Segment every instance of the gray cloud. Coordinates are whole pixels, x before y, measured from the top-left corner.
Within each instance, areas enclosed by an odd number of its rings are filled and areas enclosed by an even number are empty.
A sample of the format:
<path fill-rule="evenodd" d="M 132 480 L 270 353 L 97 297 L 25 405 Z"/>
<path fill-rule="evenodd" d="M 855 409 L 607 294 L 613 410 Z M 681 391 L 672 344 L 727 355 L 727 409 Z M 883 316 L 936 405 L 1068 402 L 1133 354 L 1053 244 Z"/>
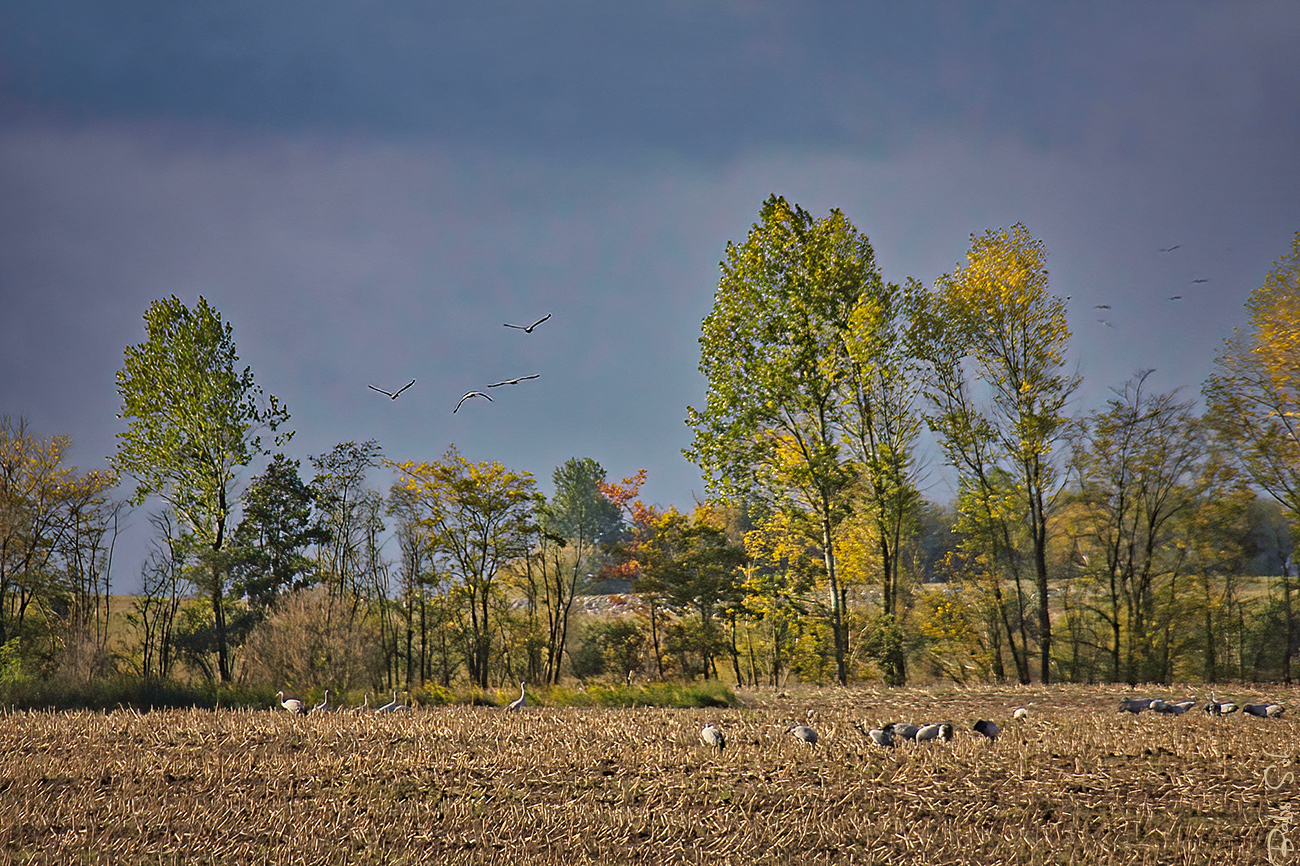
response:
<path fill-rule="evenodd" d="M 293 412 L 292 456 L 302 459 L 346 440 L 378 439 L 393 459 L 434 459 L 453 441 L 472 460 L 494 459 L 542 477 L 571 456 L 594 456 L 616 477 L 649 468 L 648 498 L 686 508 L 703 489 L 679 450 L 689 443 L 684 406 L 704 399 L 696 342 L 727 240 L 742 239 L 767 193 L 777 192 L 819 214 L 838 206 L 871 238 L 887 278 L 932 280 L 964 256 L 970 233 L 1023 220 L 1047 244 L 1054 291 L 1071 296 L 1072 356 L 1087 378 L 1079 409 L 1095 405 L 1140 367 L 1158 368 L 1156 387 L 1195 391 L 1246 298 L 1299 227 L 1300 75 L 1288 40 L 1300 15 L 1294 4 L 928 5 L 798 4 L 476 4 L 462 6 L 277 3 L 166 4 L 119 6 L 52 0 L 7 5 L 0 25 L 0 413 L 27 416 L 37 431 L 72 435 L 76 463 L 97 467 L 114 448 L 115 377 L 125 346 L 143 339 L 141 315 L 154 297 L 206 295 L 233 325 L 242 359 Z M 451 415 L 457 396 L 489 380 L 541 372 L 497 403 Z M 549 312 L 555 317 L 525 341 L 500 324 Z M 394 403 L 365 388 L 415 377 L 419 382 Z M 1094 322 L 1092 304 L 1113 304 L 1114 329 Z"/>

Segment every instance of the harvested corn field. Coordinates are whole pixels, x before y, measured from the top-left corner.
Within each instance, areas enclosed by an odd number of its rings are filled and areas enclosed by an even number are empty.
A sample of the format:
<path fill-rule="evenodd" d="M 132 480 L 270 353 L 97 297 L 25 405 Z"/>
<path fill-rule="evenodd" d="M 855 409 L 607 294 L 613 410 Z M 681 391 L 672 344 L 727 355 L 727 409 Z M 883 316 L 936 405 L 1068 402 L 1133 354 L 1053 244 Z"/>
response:
<path fill-rule="evenodd" d="M 494 708 L 440 708 L 382 715 L 341 712 L 304 717 L 276 711 L 210 711 L 19 713 L 0 717 L 0 860 L 4 862 L 259 863 L 969 863 L 974 864 L 1267 862 L 1291 859 L 1287 804 L 1300 792 L 1300 739 L 1294 718 L 1210 717 L 1197 708 L 1180 716 L 1116 712 L 1123 688 L 1065 686 L 1044 688 L 826 690 L 778 696 L 741 694 L 745 707 L 718 710 Z M 888 722 L 953 722 L 954 739 L 879 747 L 858 730 Z M 698 731 L 711 720 L 726 734 L 721 753 L 701 742 Z M 1002 732 L 993 742 L 970 730 L 977 719 L 995 720 Z M 797 722 L 818 731 L 816 746 L 797 740 L 786 731 Z M 1275 691 L 1268 696 L 1290 706 L 1294 693 Z M 1178 699 L 1184 693 L 1152 690 L 1150 696 Z"/>

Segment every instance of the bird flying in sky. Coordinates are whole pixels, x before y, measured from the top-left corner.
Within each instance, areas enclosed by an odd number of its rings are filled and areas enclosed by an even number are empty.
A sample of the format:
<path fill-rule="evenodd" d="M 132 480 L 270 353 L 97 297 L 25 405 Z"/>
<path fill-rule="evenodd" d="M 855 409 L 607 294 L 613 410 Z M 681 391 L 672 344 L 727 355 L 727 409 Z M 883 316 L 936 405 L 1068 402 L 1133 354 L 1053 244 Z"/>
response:
<path fill-rule="evenodd" d="M 490 396 L 482 392 L 475 390 L 471 390 L 461 397 L 457 404 L 456 408 L 452 411 L 454 415 L 463 403 L 470 398 L 477 396 L 486 398 L 490 402 L 494 401 Z"/>
<path fill-rule="evenodd" d="M 1101 309 L 1111 309 L 1111 304 L 1097 304 L 1094 308 Z"/>
<path fill-rule="evenodd" d="M 488 384 L 487 387 L 496 387 L 504 385 L 512 385 L 517 384 L 522 381 L 539 378 L 539 374 L 532 374 L 534 375 L 523 376 Z"/>
<path fill-rule="evenodd" d="M 533 329 L 550 318 L 552 313 L 548 313 L 540 319 L 528 326 L 516 325 L 518 324 L 503 323 L 503 326 L 522 330 L 527 333 L 531 333 Z"/>
<path fill-rule="evenodd" d="M 1162 252 L 1170 252 L 1180 248 L 1181 244 L 1176 244 L 1168 248 L 1163 248 L 1158 251 Z"/>
<path fill-rule="evenodd" d="M 416 380 L 413 379 L 395 392 L 390 392 L 372 385 L 368 385 L 369 388 L 378 392 L 386 395 L 391 399 L 395 400 L 398 396 L 414 384 Z"/>

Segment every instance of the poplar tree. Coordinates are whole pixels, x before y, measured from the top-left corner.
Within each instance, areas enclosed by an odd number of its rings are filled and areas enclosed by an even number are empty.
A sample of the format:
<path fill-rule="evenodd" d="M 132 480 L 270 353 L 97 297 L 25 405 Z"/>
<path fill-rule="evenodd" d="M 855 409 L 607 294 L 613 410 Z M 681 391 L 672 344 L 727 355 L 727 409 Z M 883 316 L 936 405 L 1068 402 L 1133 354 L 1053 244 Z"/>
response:
<path fill-rule="evenodd" d="M 713 307 L 702 324 L 700 369 L 709 383 L 705 409 L 688 408 L 687 422 L 694 430 L 693 445 L 683 453 L 700 467 L 712 496 L 740 501 L 763 501 L 804 511 L 814 523 L 825 567 L 838 682 L 847 682 L 848 634 L 845 613 L 846 598 L 835 556 L 835 533 L 851 509 L 848 494 L 857 474 L 838 443 L 846 400 L 840 384 L 848 378 L 850 365 L 844 339 L 863 293 L 881 282 L 870 244 L 838 209 L 820 220 L 775 194 L 766 201 L 744 244 L 728 243 Z"/>
<path fill-rule="evenodd" d="M 144 315 L 147 340 L 126 348 L 123 367 L 117 374 L 117 388 L 122 399 L 121 418 L 128 422 L 126 431 L 119 433 L 114 467 L 138 482 L 132 500 L 138 505 L 151 495 L 160 497 L 204 549 L 198 580 L 211 602 L 219 679 L 227 683 L 231 678 L 224 606 L 229 576 L 224 557 L 231 517 L 238 501 L 236 490 L 240 470 L 265 451 L 259 431 L 275 431 L 288 420 L 289 412 L 273 395 L 266 399 L 249 366 L 239 368 L 232 328 L 202 296 L 192 310 L 174 295 L 153 302 Z M 279 446 L 293 434 L 288 430 L 274 440 Z"/>
<path fill-rule="evenodd" d="M 981 512 L 966 515 L 984 525 L 984 534 L 998 563 L 1011 572 L 1020 597 L 1021 574 L 1032 573 L 1037 597 L 1037 634 L 1042 682 L 1051 682 L 1051 634 L 1048 591 L 1049 506 L 1061 483 L 1060 449 L 1069 429 L 1065 410 L 1081 379 L 1065 372 L 1065 353 L 1069 337 L 1065 301 L 1049 293 L 1045 246 L 1019 222 L 1010 229 L 990 230 L 973 239 L 966 266 L 940 278 L 926 304 L 921 345 L 928 358 L 926 391 L 933 407 L 927 421 L 940 438 L 947 459 L 961 474 L 964 504 Z M 1018 618 L 1022 644 L 1017 659 L 1019 679 L 1027 681 L 1025 617 Z M 1024 563 L 1018 536 L 1027 533 L 1030 563 Z"/>

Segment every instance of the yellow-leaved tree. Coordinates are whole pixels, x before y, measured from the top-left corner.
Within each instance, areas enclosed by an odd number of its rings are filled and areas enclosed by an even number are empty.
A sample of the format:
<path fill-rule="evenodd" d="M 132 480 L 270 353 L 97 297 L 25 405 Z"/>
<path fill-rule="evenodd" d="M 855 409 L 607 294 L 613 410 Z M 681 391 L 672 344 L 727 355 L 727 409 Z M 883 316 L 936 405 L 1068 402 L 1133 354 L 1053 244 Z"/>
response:
<path fill-rule="evenodd" d="M 487 688 L 493 651 L 492 639 L 500 604 L 497 580 L 509 562 L 527 554 L 534 521 L 533 509 L 538 500 L 532 473 L 511 471 L 496 461 L 470 462 L 452 445 L 439 461 L 417 463 L 410 461 L 395 465 L 402 474 L 400 483 L 408 490 L 422 514 L 420 522 L 438 572 L 453 582 L 453 592 L 462 603 L 459 613 L 466 618 L 463 650 L 472 680 L 481 688 Z"/>
<path fill-rule="evenodd" d="M 1202 388 L 1206 403 L 1205 419 L 1252 482 L 1282 505 L 1293 519 L 1300 515 L 1300 231 L 1293 237 L 1290 251 L 1274 263 L 1274 268 L 1248 299 L 1249 325 L 1226 339 L 1215 359 L 1215 369 Z M 1300 624 L 1294 611 L 1292 578 L 1288 561 L 1283 561 L 1281 592 L 1287 637 L 1283 668 L 1285 678 L 1290 681 L 1290 660 L 1300 648 Z"/>
<path fill-rule="evenodd" d="M 1295 233 L 1290 253 L 1278 260 L 1265 281 L 1248 299 L 1249 325 L 1226 339 L 1215 360 L 1215 370 L 1202 389 L 1208 405 L 1206 416 L 1217 432 L 1236 446 L 1232 449 L 1253 481 L 1294 515 L 1300 515 L 1300 232 Z"/>
<path fill-rule="evenodd" d="M 1028 640 L 1037 638 L 1042 682 L 1051 682 L 1051 632 L 1047 585 L 1048 511 L 1065 475 L 1058 466 L 1068 424 L 1064 409 L 1081 380 L 1065 371 L 1065 353 L 1069 336 L 1065 302 L 1049 292 L 1045 245 L 1018 223 L 1010 229 L 990 230 L 972 240 L 966 265 L 939 279 L 919 314 L 919 345 L 926 359 L 926 392 L 932 406 L 927 420 L 961 479 L 965 515 L 982 523 L 980 534 L 1000 574 L 1010 578 L 1017 596 L 1011 603 L 1019 609 L 1025 592 L 1024 582 L 1031 578 L 1037 616 L 1033 635 L 1023 616 L 1007 633 L 1021 682 L 1029 682 Z M 1017 538 L 1023 526 L 1028 538 Z"/>

